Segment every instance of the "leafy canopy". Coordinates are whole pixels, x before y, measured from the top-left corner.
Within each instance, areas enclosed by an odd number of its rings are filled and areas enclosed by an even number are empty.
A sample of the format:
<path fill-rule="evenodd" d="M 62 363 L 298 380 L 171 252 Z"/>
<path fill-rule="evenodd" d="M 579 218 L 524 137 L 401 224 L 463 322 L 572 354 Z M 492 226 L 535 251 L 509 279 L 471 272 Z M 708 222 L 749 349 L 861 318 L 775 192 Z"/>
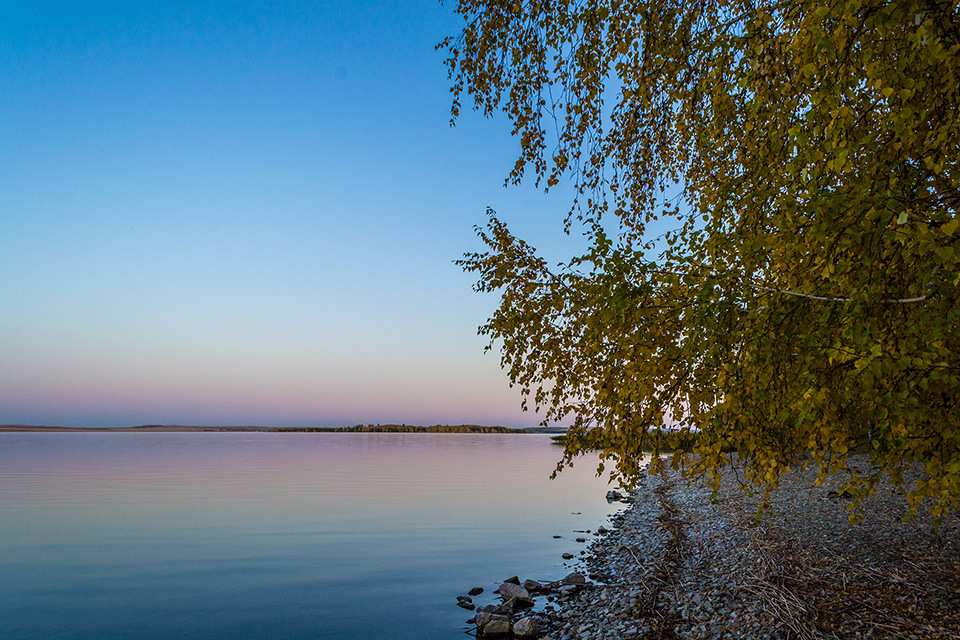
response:
<path fill-rule="evenodd" d="M 509 180 L 532 179 L 548 189 L 569 176 L 577 193 L 565 223 L 583 222 L 590 249 L 555 270 L 493 214 L 479 233 L 489 250 L 465 256 L 460 265 L 479 276 L 478 291 L 501 292 L 501 305 L 480 331 L 500 346 L 508 377 L 552 420 L 574 417 L 564 459 L 597 446 L 627 482 L 638 476 L 642 448 L 679 445 L 672 464 L 714 479 L 735 452 L 745 466 L 745 482 L 769 490 L 790 465 L 818 465 L 822 476 L 848 470 L 850 492 L 863 497 L 887 473 L 900 485 L 906 466 L 921 462 L 927 474 L 906 487 L 912 513 L 923 502 L 937 516 L 957 507 L 960 496 L 960 216 L 960 11 L 957 0 L 458 0 L 455 10 L 466 20 L 462 33 L 445 41 L 457 119 L 463 101 L 487 115 L 505 111 L 523 148 Z M 850 468 L 848 454 L 859 447 L 872 455 L 872 467 L 863 473 Z M 644 229 L 653 220 L 674 220 L 673 231 L 648 239 Z"/>

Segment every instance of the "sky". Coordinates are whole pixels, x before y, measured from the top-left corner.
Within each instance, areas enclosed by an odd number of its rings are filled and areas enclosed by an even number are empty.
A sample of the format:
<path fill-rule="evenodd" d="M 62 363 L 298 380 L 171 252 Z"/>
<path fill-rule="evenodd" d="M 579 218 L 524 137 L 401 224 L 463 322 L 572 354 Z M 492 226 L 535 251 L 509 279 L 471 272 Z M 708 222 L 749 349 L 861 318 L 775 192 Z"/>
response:
<path fill-rule="evenodd" d="M 520 148 L 506 119 L 465 111 L 451 128 L 449 80 L 437 42 L 459 30 L 461 18 L 435 0 L 303 1 L 24 2 L 7 0 L 0 5 L 0 381 L 0 423 L 111 426 L 154 424 L 333 426 L 374 423 L 535 425 L 541 417 L 520 411 L 520 397 L 476 330 L 496 307 L 497 298 L 472 292 L 473 277 L 452 264 L 463 252 L 483 249 L 472 227 L 485 222 L 487 206 L 555 262 L 574 254 L 584 239 L 563 234 L 562 220 L 570 202 L 564 185 L 546 194 L 531 185 L 503 186 Z"/>

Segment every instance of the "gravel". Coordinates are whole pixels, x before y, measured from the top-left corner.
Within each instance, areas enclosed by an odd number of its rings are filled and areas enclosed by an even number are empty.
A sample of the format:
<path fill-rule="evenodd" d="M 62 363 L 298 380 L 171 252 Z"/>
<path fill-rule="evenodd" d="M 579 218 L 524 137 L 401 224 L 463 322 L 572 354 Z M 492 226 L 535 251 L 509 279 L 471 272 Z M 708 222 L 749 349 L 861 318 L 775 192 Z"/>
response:
<path fill-rule="evenodd" d="M 645 478 L 632 496 L 634 504 L 613 518 L 610 530 L 590 542 L 580 570 L 590 576 L 591 583 L 575 592 L 554 594 L 552 606 L 540 612 L 541 637 L 553 640 L 629 640 L 645 638 L 771 638 L 960 638 L 960 522 L 954 513 L 935 531 L 927 516 L 904 522 L 906 499 L 891 488 L 883 488 L 864 502 L 864 520 L 856 526 L 849 523 L 849 502 L 838 492 L 839 478 L 831 477 L 817 488 L 815 470 L 789 472 L 769 500 L 773 510 L 757 522 L 759 496 L 741 491 L 733 473 L 726 475 L 715 501 L 701 483 L 688 484 L 673 472 Z"/>

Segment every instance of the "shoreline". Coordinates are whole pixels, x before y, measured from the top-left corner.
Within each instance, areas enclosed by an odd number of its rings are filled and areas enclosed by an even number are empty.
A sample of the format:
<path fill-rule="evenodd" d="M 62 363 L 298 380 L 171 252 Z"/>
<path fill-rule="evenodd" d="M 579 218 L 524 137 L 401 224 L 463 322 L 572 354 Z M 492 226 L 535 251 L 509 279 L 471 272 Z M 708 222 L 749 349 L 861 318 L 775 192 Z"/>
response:
<path fill-rule="evenodd" d="M 565 428 L 539 427 L 513 428 L 498 426 L 470 425 L 442 425 L 422 426 L 389 424 L 385 425 L 360 425 L 349 427 L 274 427 L 254 425 L 244 426 L 149 425 L 118 427 L 76 427 L 14 424 L 0 424 L 0 433 L 7 432 L 29 433 L 34 432 L 52 433 L 117 432 L 133 433 L 182 432 L 227 432 L 302 433 L 387 433 L 498 434 L 551 435 L 567 433 Z"/>
<path fill-rule="evenodd" d="M 960 638 L 960 519 L 956 513 L 948 515 L 935 535 L 930 517 L 921 513 L 911 522 L 901 520 L 907 509 L 905 498 L 886 485 L 864 501 L 864 519 L 858 526 L 849 524 L 846 499 L 838 491 L 840 478 L 828 477 L 820 487 L 815 486 L 816 470 L 789 472 L 769 500 L 774 511 L 755 521 L 760 497 L 740 491 L 733 473 L 727 469 L 715 503 L 703 483 L 688 484 L 675 472 L 643 478 L 631 505 L 612 518 L 610 530 L 590 541 L 577 571 L 590 578 L 584 587 L 550 594 L 547 609 L 530 613 L 540 624 L 539 638 L 553 640 L 720 639 L 749 639 Z"/>
<path fill-rule="evenodd" d="M 276 430 L 272 427 L 252 426 L 200 426 L 178 425 L 148 425 L 129 427 L 76 427 L 54 426 L 16 425 L 5 425 L 0 425 L 0 433 L 6 432 L 29 433 L 80 433 L 129 432 L 136 433 L 145 432 L 149 433 L 164 432 L 271 432 Z"/>

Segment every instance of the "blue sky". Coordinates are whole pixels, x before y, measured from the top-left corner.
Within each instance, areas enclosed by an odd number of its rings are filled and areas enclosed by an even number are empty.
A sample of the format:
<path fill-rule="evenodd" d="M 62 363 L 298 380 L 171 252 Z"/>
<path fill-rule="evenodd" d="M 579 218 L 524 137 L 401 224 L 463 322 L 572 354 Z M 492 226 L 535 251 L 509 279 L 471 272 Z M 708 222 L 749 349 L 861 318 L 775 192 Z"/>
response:
<path fill-rule="evenodd" d="M 481 249 L 473 231 L 491 205 L 517 232 L 559 259 L 574 252 L 582 239 L 561 234 L 567 202 L 562 189 L 547 196 L 530 185 L 503 188 L 519 149 L 506 120 L 465 111 L 455 128 L 449 126 L 450 93 L 443 57 L 433 46 L 460 26 L 450 6 L 435 2 L 108 2 L 32 3 L 7 0 L 0 7 L 0 271 L 0 423 L 118 426 L 145 423 L 323 425 L 387 422 L 422 424 L 470 422 L 516 426 L 535 424 L 540 418 L 520 411 L 519 391 L 509 389 L 496 353 L 485 354 L 476 330 L 497 301 L 471 292 L 472 278 L 451 263 L 465 251 Z"/>

